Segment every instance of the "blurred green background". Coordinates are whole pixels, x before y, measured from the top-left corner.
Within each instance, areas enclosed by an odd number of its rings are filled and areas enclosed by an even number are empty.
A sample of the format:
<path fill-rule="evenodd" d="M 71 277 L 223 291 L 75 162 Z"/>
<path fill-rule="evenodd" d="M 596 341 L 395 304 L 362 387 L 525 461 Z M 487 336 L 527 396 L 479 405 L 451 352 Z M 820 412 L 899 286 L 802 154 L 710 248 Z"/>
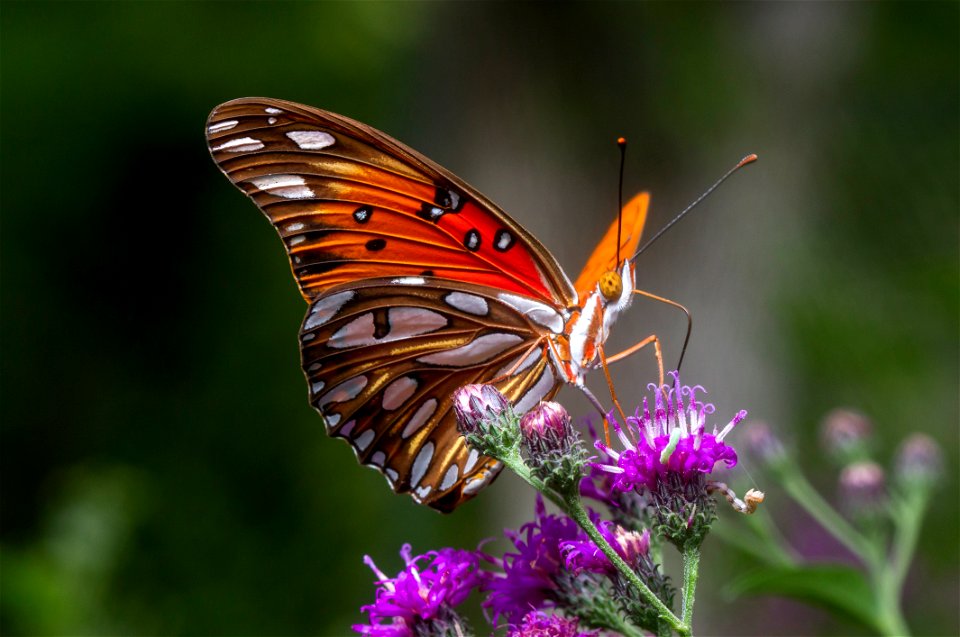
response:
<path fill-rule="evenodd" d="M 513 4 L 407 3 L 7 3 L 0 7 L 2 166 L 2 433 L 0 631 L 9 635 L 204 634 L 347 634 L 373 596 L 372 575 L 360 561 L 369 552 L 387 572 L 399 567 L 399 545 L 468 547 L 530 517 L 532 497 L 508 476 L 452 516 L 440 516 L 388 491 L 381 476 L 357 465 L 346 444 L 328 439 L 307 400 L 295 336 L 304 311 L 277 238 L 264 218 L 216 170 L 204 145 L 204 120 L 214 105 L 235 97 L 264 95 L 298 101 L 348 115 L 388 132 L 467 179 L 541 238 L 573 276 L 616 212 L 617 135 L 629 137 L 626 196 L 642 188 L 653 192 L 649 229 L 659 227 L 746 152 L 762 157 L 644 255 L 639 267 L 641 287 L 686 303 L 696 320 L 684 378 L 708 386 L 722 418 L 743 407 L 796 443 L 822 491 L 833 498 L 836 476 L 817 447 L 817 422 L 834 405 L 856 406 L 875 419 L 879 457 L 886 461 L 907 431 L 926 431 L 944 446 L 948 466 L 907 587 L 906 617 L 920 635 L 958 634 L 958 135 L 958 3 Z M 770 598 L 731 601 L 718 594 L 733 571 L 750 566 L 717 539 L 709 540 L 696 620 L 702 635 L 856 634 L 864 629 L 796 604 Z M 667 308 L 638 302 L 617 327 L 614 344 L 627 345 L 655 331 L 664 338 L 669 361 L 678 356 L 684 321 Z M 775 484 L 759 484 L 787 534 L 801 547 L 817 536 L 810 522 L 788 505 Z M 615 370 L 621 393 L 634 399 L 654 372 L 650 355 L 638 355 Z M 560 396 L 576 414 L 589 410 L 569 388 Z"/>

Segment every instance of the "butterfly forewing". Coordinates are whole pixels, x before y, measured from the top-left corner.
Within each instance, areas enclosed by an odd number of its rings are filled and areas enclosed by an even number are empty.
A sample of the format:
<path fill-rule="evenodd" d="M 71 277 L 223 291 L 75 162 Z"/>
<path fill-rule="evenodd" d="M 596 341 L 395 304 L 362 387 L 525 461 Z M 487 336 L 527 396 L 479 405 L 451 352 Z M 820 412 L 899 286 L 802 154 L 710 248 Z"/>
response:
<path fill-rule="evenodd" d="M 295 276 L 307 300 L 338 284 L 372 277 L 425 275 L 483 285 L 527 295 L 566 308 L 577 302 L 573 287 L 555 260 L 537 240 L 469 185 L 416 152 L 375 129 L 336 114 L 279 100 L 252 98 L 225 103 L 213 111 L 206 127 L 211 155 L 226 175 L 262 209 L 283 237 Z"/>
<path fill-rule="evenodd" d="M 228 102 L 213 110 L 207 124 L 207 140 L 213 159 L 230 180 L 257 204 L 282 236 L 300 292 L 311 305 L 301 331 L 302 359 L 313 405 L 324 415 L 329 434 L 349 440 L 361 462 L 381 469 L 393 489 L 446 512 L 474 495 L 497 475 L 499 464 L 468 449 L 456 429 L 451 403 L 451 393 L 464 384 L 493 381 L 521 411 L 553 396 L 562 382 L 547 354 L 547 337 L 562 331 L 566 309 L 577 305 L 577 293 L 557 263 L 539 242 L 471 186 L 418 153 L 369 126 L 329 112 L 280 100 L 249 98 Z"/>
<path fill-rule="evenodd" d="M 457 432 L 449 397 L 460 385 L 493 381 L 521 411 L 555 394 L 560 383 L 549 363 L 543 329 L 557 326 L 561 316 L 540 305 L 536 323 L 515 306 L 523 300 L 487 287 L 461 284 L 452 290 L 449 282 L 431 278 L 375 279 L 335 288 L 313 302 L 301 330 L 302 363 L 310 385 L 311 402 L 324 417 L 330 434 L 349 440 L 361 462 L 380 469 L 396 492 L 410 492 L 416 500 L 449 511 L 487 485 L 500 469 L 498 463 L 469 449 Z"/>

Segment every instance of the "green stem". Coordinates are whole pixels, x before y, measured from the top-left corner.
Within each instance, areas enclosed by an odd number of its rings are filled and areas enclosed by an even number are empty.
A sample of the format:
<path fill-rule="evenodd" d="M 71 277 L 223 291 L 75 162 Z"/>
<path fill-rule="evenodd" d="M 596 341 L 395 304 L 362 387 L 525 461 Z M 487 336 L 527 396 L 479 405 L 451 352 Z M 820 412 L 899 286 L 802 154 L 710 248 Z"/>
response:
<path fill-rule="evenodd" d="M 871 573 L 877 595 L 878 622 L 886 635 L 909 635 L 909 630 L 901 611 L 901 598 L 903 584 L 916 547 L 922 518 L 928 502 L 927 492 L 912 493 L 897 504 L 892 517 L 895 522 L 895 529 L 889 562 Z"/>
<path fill-rule="evenodd" d="M 666 622 L 679 634 L 685 636 L 690 636 L 689 625 L 678 618 L 673 613 L 649 588 L 607 542 L 593 524 L 578 497 L 570 497 L 563 508 L 581 527 L 612 563 L 622 574 L 658 612 L 661 619 Z"/>
<path fill-rule="evenodd" d="M 691 632 L 687 633 L 692 635 L 692 621 L 695 598 L 695 590 L 699 575 L 698 571 L 700 558 L 700 553 L 699 546 L 686 546 L 683 551 L 683 586 L 682 609 L 682 620 Z"/>
<path fill-rule="evenodd" d="M 570 494 L 565 497 L 550 489 L 544 482 L 532 475 L 519 453 L 515 452 L 511 455 L 499 458 L 506 466 L 557 506 L 575 520 L 613 564 L 622 574 L 659 613 L 659 617 L 683 637 L 689 637 L 690 633 L 689 625 L 681 621 L 637 575 L 606 541 L 593 524 L 577 493 Z"/>
<path fill-rule="evenodd" d="M 792 498 L 825 529 L 869 566 L 875 566 L 882 557 L 877 552 L 874 546 L 844 519 L 836 511 L 813 487 L 806 478 L 792 462 L 781 467 L 779 472 L 785 489 Z"/>
<path fill-rule="evenodd" d="M 899 595 L 916 547 L 923 515 L 927 507 L 928 499 L 928 493 L 922 492 L 904 501 L 897 512 L 893 517 L 896 523 L 890 562 L 891 577 L 897 593 Z"/>
<path fill-rule="evenodd" d="M 892 516 L 898 522 L 890 563 L 885 558 L 882 547 L 856 530 L 829 505 L 812 486 L 794 463 L 788 463 L 780 467 L 778 472 L 786 492 L 823 527 L 847 548 L 861 559 L 866 567 L 872 584 L 877 612 L 875 626 L 887 637 L 908 637 L 910 633 L 900 609 L 900 599 L 903 581 L 914 551 L 924 504 L 913 502 L 905 504 L 900 514 Z"/>

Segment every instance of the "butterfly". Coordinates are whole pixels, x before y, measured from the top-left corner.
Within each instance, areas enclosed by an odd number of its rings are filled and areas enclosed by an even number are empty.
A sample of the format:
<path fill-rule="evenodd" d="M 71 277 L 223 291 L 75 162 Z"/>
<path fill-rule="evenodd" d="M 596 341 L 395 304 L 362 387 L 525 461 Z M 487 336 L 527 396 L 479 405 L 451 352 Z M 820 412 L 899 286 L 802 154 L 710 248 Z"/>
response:
<path fill-rule="evenodd" d="M 583 376 L 597 364 L 612 323 L 631 303 L 635 270 L 634 261 L 617 257 L 634 253 L 644 226 L 650 196 L 641 192 L 623 208 L 619 226 L 615 220 L 573 283 L 547 249 L 519 224 L 467 183 L 415 151 L 374 128 L 341 115 L 278 99 L 246 98 L 226 102 L 213 110 L 205 127 L 209 149 L 216 164 L 237 188 L 250 197 L 275 227 L 285 245 L 293 275 L 309 307 L 299 333 L 301 360 L 312 406 L 322 415 L 328 434 L 348 440 L 361 463 L 380 470 L 393 490 L 446 513 L 474 496 L 497 476 L 502 464 L 468 447 L 457 431 L 451 396 L 459 386 L 492 382 L 522 413 L 555 395 L 565 382 L 585 389 Z"/>

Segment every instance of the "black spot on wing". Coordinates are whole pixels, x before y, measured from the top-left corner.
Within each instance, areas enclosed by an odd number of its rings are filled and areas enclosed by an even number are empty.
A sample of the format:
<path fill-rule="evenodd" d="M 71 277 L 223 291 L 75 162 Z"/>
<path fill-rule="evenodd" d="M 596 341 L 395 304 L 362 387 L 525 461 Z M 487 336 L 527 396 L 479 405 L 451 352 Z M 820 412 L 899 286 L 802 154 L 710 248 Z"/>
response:
<path fill-rule="evenodd" d="M 471 229 L 464 236 L 463 244 L 468 250 L 473 251 L 479 250 L 481 243 L 481 235 L 477 229 Z"/>
<path fill-rule="evenodd" d="M 511 248 L 515 243 L 515 238 L 507 229 L 502 229 L 497 232 L 494 240 L 493 245 L 496 250 L 501 252 L 505 252 Z"/>
<path fill-rule="evenodd" d="M 353 217 L 356 222 L 362 224 L 367 223 L 370 219 L 372 215 L 373 211 L 372 207 L 368 206 L 361 206 L 355 210 L 352 214 Z"/>
<path fill-rule="evenodd" d="M 379 251 L 384 249 L 386 245 L 386 240 L 381 238 L 377 238 L 368 241 L 365 246 L 367 250 L 372 252 Z"/>

